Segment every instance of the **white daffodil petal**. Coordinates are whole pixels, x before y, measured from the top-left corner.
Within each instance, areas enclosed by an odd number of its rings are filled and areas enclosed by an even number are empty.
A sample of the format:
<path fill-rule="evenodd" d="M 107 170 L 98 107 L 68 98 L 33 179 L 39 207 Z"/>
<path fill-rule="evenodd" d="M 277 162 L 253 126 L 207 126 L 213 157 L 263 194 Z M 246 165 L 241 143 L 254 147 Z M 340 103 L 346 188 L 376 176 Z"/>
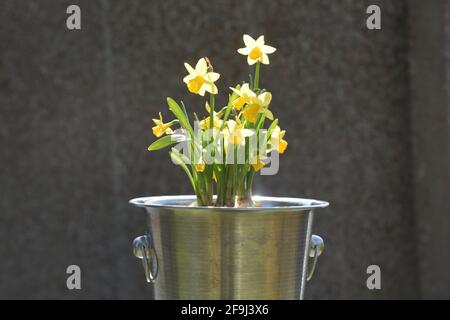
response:
<path fill-rule="evenodd" d="M 268 109 L 264 109 L 264 111 L 263 111 L 267 119 L 272 120 L 274 119 L 272 112 Z"/>
<path fill-rule="evenodd" d="M 246 47 L 254 47 L 256 43 L 256 42 L 253 38 L 246 34 L 243 35 L 243 40 Z"/>
<path fill-rule="evenodd" d="M 256 98 L 256 93 L 255 93 L 251 90 L 250 89 L 246 91 L 245 90 L 244 95 L 246 95 L 247 96 L 249 100 L 255 100 Z"/>
<path fill-rule="evenodd" d="M 245 137 L 249 137 L 253 135 L 254 133 L 254 131 L 249 129 L 243 129 L 242 132 L 242 136 Z"/>
<path fill-rule="evenodd" d="M 197 74 L 203 75 L 207 73 L 207 63 L 205 59 L 204 58 L 200 58 L 195 67 L 195 70 Z"/>
<path fill-rule="evenodd" d="M 235 88 L 230 87 L 231 90 L 235 93 L 240 96 L 241 95 L 241 91 Z"/>
<path fill-rule="evenodd" d="M 198 94 L 201 96 L 204 96 L 205 95 L 206 89 L 205 85 L 202 85 L 199 90 Z"/>
<path fill-rule="evenodd" d="M 252 49 L 251 47 L 244 47 L 246 48 L 241 48 L 236 51 L 242 55 L 249 55 Z"/>
<path fill-rule="evenodd" d="M 269 54 L 274 53 L 276 50 L 277 49 L 273 47 L 268 45 L 265 45 L 261 47 L 261 51 L 264 53 Z"/>
<path fill-rule="evenodd" d="M 228 128 L 231 133 L 233 131 L 236 124 L 237 123 L 233 120 L 228 120 L 227 123 Z"/>
<path fill-rule="evenodd" d="M 258 96 L 258 98 L 260 102 L 261 106 L 265 107 L 269 105 L 271 101 L 272 97 L 271 93 L 269 92 L 264 92 Z"/>
<path fill-rule="evenodd" d="M 262 35 L 256 40 L 256 44 L 260 47 L 264 46 L 265 42 L 264 37 L 264 35 Z"/>
<path fill-rule="evenodd" d="M 212 94 L 217 94 L 218 90 L 216 86 L 217 85 L 215 85 L 211 82 L 207 82 L 203 84 L 202 88 L 203 88 L 208 92 Z"/>
<path fill-rule="evenodd" d="M 273 130 L 271 134 L 271 142 L 272 144 L 277 146 L 278 144 L 280 133 L 280 127 L 278 126 L 276 126 Z"/>
<path fill-rule="evenodd" d="M 255 64 L 257 60 L 251 59 L 249 55 L 247 58 L 247 61 L 250 66 L 251 65 Z"/>
<path fill-rule="evenodd" d="M 197 76 L 194 74 L 190 74 L 188 75 L 183 78 L 183 82 L 186 83 L 187 83 L 191 80 L 195 78 Z"/>
<path fill-rule="evenodd" d="M 277 137 L 280 133 L 280 127 L 277 125 L 272 131 L 272 136 Z"/>
<path fill-rule="evenodd" d="M 241 88 L 242 93 L 243 92 L 247 92 L 250 91 L 249 85 L 248 83 L 244 83 Z"/>
<path fill-rule="evenodd" d="M 261 60 L 260 59 L 261 63 L 265 64 L 269 64 L 269 59 L 267 54 L 266 53 L 262 53 Z"/>
<path fill-rule="evenodd" d="M 217 81 L 220 77 L 220 73 L 210 72 L 206 74 L 205 78 L 212 82 L 213 82 Z"/>
<path fill-rule="evenodd" d="M 190 74 L 195 73 L 195 69 L 187 63 L 185 61 L 184 65 L 187 70 Z"/>

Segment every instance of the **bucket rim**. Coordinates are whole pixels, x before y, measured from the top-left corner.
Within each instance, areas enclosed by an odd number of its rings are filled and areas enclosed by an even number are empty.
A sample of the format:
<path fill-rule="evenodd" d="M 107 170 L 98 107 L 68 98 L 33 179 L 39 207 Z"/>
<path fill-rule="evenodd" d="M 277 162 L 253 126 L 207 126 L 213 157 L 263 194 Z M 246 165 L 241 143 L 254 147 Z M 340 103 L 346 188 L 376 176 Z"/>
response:
<path fill-rule="evenodd" d="M 253 201 L 266 204 L 274 204 L 269 206 L 241 207 L 243 208 L 225 207 L 201 206 L 193 206 L 188 205 L 197 199 L 195 195 L 166 195 L 164 196 L 160 196 L 140 197 L 129 200 L 129 203 L 134 205 L 134 206 L 146 208 L 165 208 L 172 209 L 195 210 L 208 210 L 215 209 L 218 211 L 259 211 L 288 210 L 309 210 L 319 208 L 324 208 L 329 206 L 329 202 L 313 199 L 286 197 L 256 196 L 252 197 Z"/>

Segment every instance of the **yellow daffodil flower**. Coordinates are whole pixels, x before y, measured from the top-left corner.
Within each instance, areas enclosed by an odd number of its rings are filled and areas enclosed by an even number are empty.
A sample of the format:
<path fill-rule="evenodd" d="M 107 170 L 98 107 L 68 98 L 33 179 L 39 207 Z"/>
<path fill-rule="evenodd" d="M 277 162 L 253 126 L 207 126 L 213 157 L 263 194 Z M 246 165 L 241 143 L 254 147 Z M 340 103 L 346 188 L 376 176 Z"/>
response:
<path fill-rule="evenodd" d="M 270 138 L 271 143 L 275 150 L 276 150 L 281 154 L 283 154 L 287 148 L 288 144 L 288 142 L 283 139 L 286 133 L 286 131 L 285 130 L 281 130 L 279 126 L 276 126 L 273 130 L 271 134 L 271 140 Z"/>
<path fill-rule="evenodd" d="M 198 94 L 201 96 L 204 96 L 206 91 L 212 94 L 217 94 L 218 92 L 217 86 L 213 83 L 218 80 L 220 76 L 218 73 L 208 71 L 208 66 L 207 62 L 205 58 L 201 58 L 196 64 L 195 69 L 191 67 L 188 63 L 184 63 L 185 67 L 189 73 L 189 75 L 185 76 L 183 80 L 187 85 L 188 89 L 191 93 Z"/>
<path fill-rule="evenodd" d="M 159 138 L 160 137 L 165 134 L 173 134 L 173 130 L 170 128 L 173 124 L 175 122 L 164 123 L 163 120 L 161 112 L 159 112 L 159 119 L 152 119 L 155 124 L 155 125 L 152 129 L 154 135 Z"/>
<path fill-rule="evenodd" d="M 233 101 L 233 106 L 235 110 L 240 111 L 245 104 L 249 102 L 252 98 L 256 97 L 256 95 L 250 88 L 248 83 L 244 83 L 239 89 L 234 88 L 230 88 L 232 91 L 236 93 L 239 97 Z"/>
<path fill-rule="evenodd" d="M 221 114 L 214 111 L 213 124 L 214 129 L 220 130 L 220 129 L 222 125 L 223 121 L 224 120 L 220 119 Z M 206 130 L 210 129 L 210 116 L 200 121 L 200 126 L 202 130 Z M 208 102 L 206 102 L 205 107 L 208 113 L 210 113 L 210 107 Z"/>
<path fill-rule="evenodd" d="M 219 130 L 221 128 L 222 124 L 223 121 L 216 115 L 218 114 L 214 112 L 214 116 L 213 123 L 214 129 L 218 129 Z M 202 130 L 206 130 L 210 129 L 210 117 L 208 117 L 200 121 L 200 126 Z"/>
<path fill-rule="evenodd" d="M 269 60 L 268 55 L 276 51 L 276 48 L 266 45 L 265 44 L 264 36 L 262 34 L 256 41 L 248 35 L 243 35 L 243 40 L 246 47 L 238 49 L 238 53 L 243 55 L 247 55 L 247 61 L 249 65 L 253 65 L 258 61 L 264 64 L 269 64 Z"/>
<path fill-rule="evenodd" d="M 196 171 L 199 172 L 203 172 L 205 169 L 205 164 L 202 160 L 201 162 L 197 163 L 195 166 Z"/>
<path fill-rule="evenodd" d="M 254 170 L 255 171 L 257 172 L 258 171 L 265 166 L 265 163 L 261 160 L 265 160 L 267 158 L 263 156 L 255 156 L 251 162 L 251 164 Z"/>
<path fill-rule="evenodd" d="M 243 124 L 238 121 L 237 122 L 233 120 L 228 120 L 227 123 L 228 131 L 225 135 L 226 140 L 230 143 L 235 145 L 244 144 L 245 140 L 245 137 L 248 137 L 253 135 L 254 134 L 253 130 L 247 129 L 244 128 Z"/>
<path fill-rule="evenodd" d="M 273 120 L 273 114 L 268 108 L 272 98 L 271 92 L 265 92 L 257 96 L 250 97 L 247 107 L 245 107 L 242 113 L 245 119 L 251 123 L 255 123 L 257 119 L 259 113 L 264 113 L 267 119 Z"/>

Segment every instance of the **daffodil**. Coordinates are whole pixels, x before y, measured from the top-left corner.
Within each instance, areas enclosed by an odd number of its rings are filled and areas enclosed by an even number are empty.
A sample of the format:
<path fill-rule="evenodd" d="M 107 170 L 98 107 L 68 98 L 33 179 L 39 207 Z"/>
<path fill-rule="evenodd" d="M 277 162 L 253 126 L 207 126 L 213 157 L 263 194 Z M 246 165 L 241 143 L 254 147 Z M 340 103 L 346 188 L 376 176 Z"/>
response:
<path fill-rule="evenodd" d="M 276 150 L 281 154 L 283 154 L 287 148 L 288 144 L 288 142 L 283 139 L 286 133 L 286 131 L 285 130 L 281 130 L 279 126 L 276 126 L 273 130 L 271 134 L 271 138 L 270 140 L 273 147 Z"/>
<path fill-rule="evenodd" d="M 207 62 L 205 58 L 198 59 L 195 69 L 187 63 L 183 64 L 189 73 L 183 80 L 187 85 L 188 89 L 191 93 L 198 94 L 201 96 L 204 96 L 206 91 L 212 94 L 217 94 L 218 90 L 214 82 L 218 80 L 220 76 L 219 74 L 208 70 L 208 66 Z"/>
<path fill-rule="evenodd" d="M 252 98 L 256 97 L 256 95 L 250 88 L 248 83 L 244 83 L 239 89 L 234 88 L 230 88 L 231 90 L 237 94 L 238 94 L 238 98 L 236 98 L 233 102 L 233 106 L 235 110 L 240 111 L 245 104 L 249 102 Z"/>
<path fill-rule="evenodd" d="M 219 112 L 214 112 L 213 121 L 213 128 L 219 130 L 221 128 L 223 121 L 224 120 L 220 119 L 221 113 Z M 206 130 L 210 129 L 210 124 L 211 124 L 210 120 L 210 116 L 208 116 L 208 117 L 200 121 L 200 126 L 202 130 Z M 206 102 L 205 107 L 208 113 L 210 113 L 210 107 L 208 102 Z"/>
<path fill-rule="evenodd" d="M 173 134 L 173 130 L 170 127 L 173 125 L 174 121 L 172 121 L 168 123 L 164 123 L 163 120 L 161 112 L 159 112 L 159 119 L 152 119 L 156 126 L 152 127 L 153 134 L 157 137 L 160 137 L 165 134 Z"/>
<path fill-rule="evenodd" d="M 243 35 L 243 40 L 246 47 L 238 49 L 238 53 L 243 55 L 247 55 L 247 61 L 249 65 L 253 65 L 258 61 L 264 64 L 269 64 L 269 60 L 268 55 L 276 51 L 276 48 L 265 44 L 264 36 L 262 34 L 256 41 L 248 35 Z"/>
<path fill-rule="evenodd" d="M 237 120 L 238 121 L 231 120 L 227 120 L 228 133 L 225 129 L 225 135 L 224 133 L 225 138 L 227 141 L 226 145 L 229 143 L 237 145 L 242 144 L 244 144 L 245 140 L 245 137 L 248 137 L 253 135 L 254 134 L 253 130 L 247 129 L 245 129 L 242 123 Z"/>
<path fill-rule="evenodd" d="M 222 120 L 218 117 L 216 112 L 214 112 L 213 123 L 214 130 L 215 129 L 220 129 L 222 125 Z M 206 130 L 210 129 L 210 117 L 208 117 L 200 121 L 200 126 L 202 130 Z"/>
<path fill-rule="evenodd" d="M 195 168 L 197 172 L 203 172 L 205 169 L 205 163 L 202 161 L 200 162 L 196 164 L 195 163 Z"/>
<path fill-rule="evenodd" d="M 273 120 L 273 114 L 268 108 L 272 98 L 271 92 L 265 92 L 259 95 L 251 97 L 247 103 L 247 105 L 242 112 L 245 119 L 251 123 L 255 123 L 259 114 L 263 113 L 268 119 Z"/>
<path fill-rule="evenodd" d="M 255 171 L 257 172 L 258 171 L 265 166 L 265 163 L 261 160 L 265 160 L 267 158 L 264 156 L 256 156 L 252 159 L 251 164 L 254 170 Z"/>

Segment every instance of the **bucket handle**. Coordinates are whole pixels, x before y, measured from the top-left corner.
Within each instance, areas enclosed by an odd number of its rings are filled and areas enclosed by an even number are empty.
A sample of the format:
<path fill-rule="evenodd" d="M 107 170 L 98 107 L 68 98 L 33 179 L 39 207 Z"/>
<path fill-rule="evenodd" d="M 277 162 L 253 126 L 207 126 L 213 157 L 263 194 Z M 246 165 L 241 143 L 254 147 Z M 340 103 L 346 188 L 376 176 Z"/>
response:
<path fill-rule="evenodd" d="M 312 235 L 311 238 L 310 242 L 309 257 L 314 259 L 311 265 L 312 266 L 308 266 L 307 281 L 311 280 L 315 270 L 318 258 L 320 256 L 324 249 L 324 243 L 323 239 L 319 236 L 315 235 Z"/>
<path fill-rule="evenodd" d="M 133 242 L 133 247 L 134 255 L 138 258 L 142 260 L 142 262 L 147 282 L 150 283 L 154 283 L 157 275 L 158 267 L 158 263 L 156 253 L 153 246 L 152 242 L 151 237 L 147 235 L 143 235 L 135 238 Z M 153 267 L 153 261 L 155 261 L 155 272 L 152 271 Z"/>

